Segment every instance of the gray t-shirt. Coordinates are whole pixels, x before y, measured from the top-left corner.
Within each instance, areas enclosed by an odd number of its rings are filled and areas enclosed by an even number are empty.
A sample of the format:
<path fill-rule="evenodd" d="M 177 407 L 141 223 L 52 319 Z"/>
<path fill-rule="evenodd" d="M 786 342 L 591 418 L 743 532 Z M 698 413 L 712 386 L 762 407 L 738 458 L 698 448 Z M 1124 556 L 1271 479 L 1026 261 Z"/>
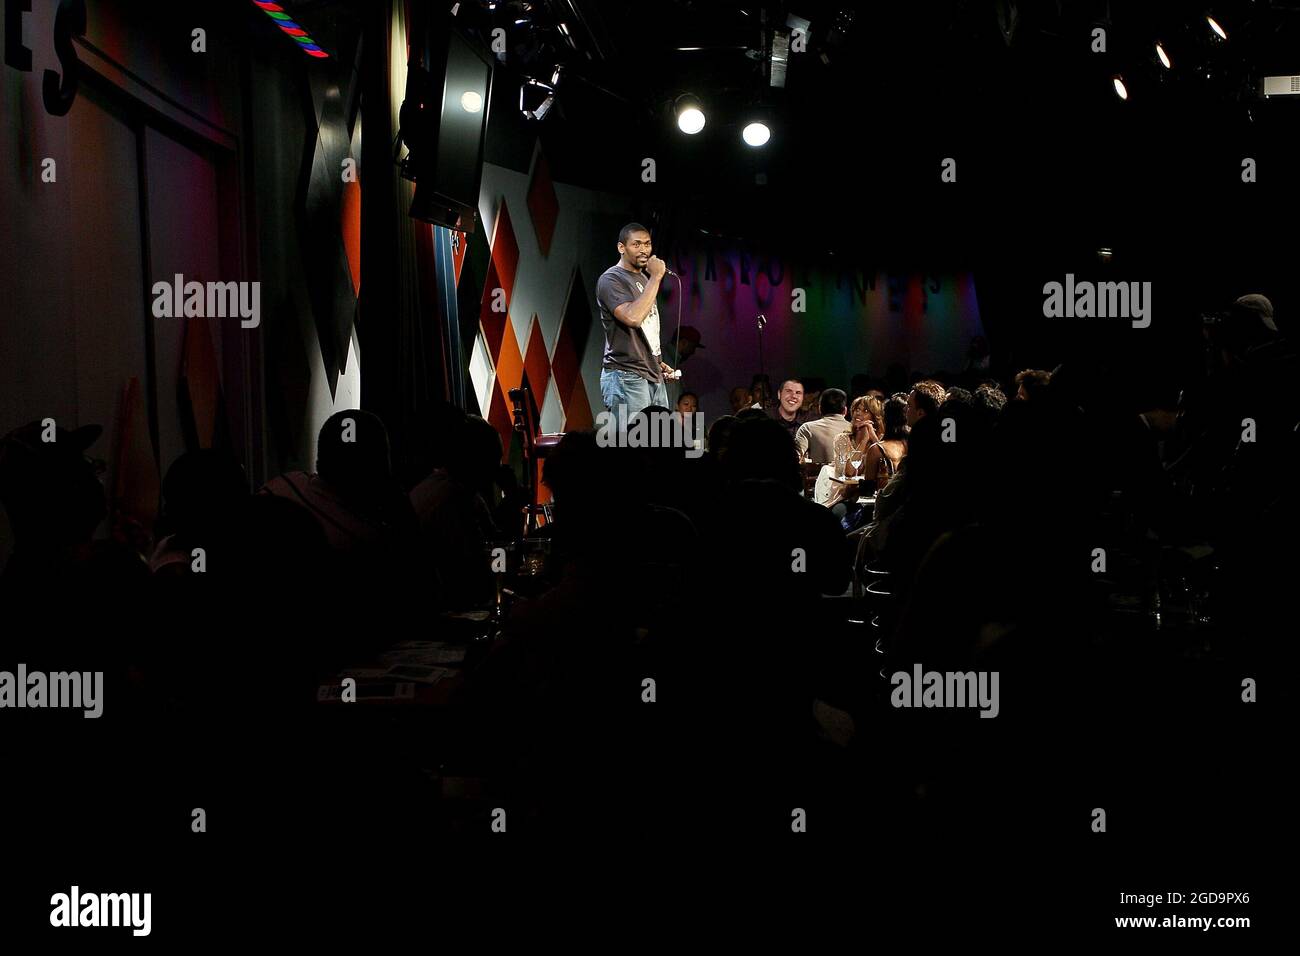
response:
<path fill-rule="evenodd" d="M 619 305 L 636 301 L 649 280 L 641 274 L 630 271 L 617 264 L 604 272 L 597 281 L 596 296 L 605 339 L 602 367 L 635 372 L 653 383 L 662 382 L 662 373 L 648 341 L 641 328 L 633 328 L 615 319 L 614 312 Z"/>

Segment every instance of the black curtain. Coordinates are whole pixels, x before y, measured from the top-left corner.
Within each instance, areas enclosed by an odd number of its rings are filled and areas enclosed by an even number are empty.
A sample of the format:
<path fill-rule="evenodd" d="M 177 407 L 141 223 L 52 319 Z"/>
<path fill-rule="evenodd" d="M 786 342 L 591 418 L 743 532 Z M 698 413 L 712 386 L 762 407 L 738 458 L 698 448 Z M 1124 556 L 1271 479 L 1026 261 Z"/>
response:
<path fill-rule="evenodd" d="M 429 226 L 408 217 L 413 187 L 398 175 L 392 148 L 398 131 L 393 120 L 394 105 L 404 98 L 404 90 L 390 88 L 390 31 L 401 27 L 402 4 L 391 1 L 367 5 L 362 54 L 361 283 L 358 335 L 362 353 L 361 406 L 380 416 L 388 427 L 396 472 L 406 474 L 419 443 L 415 434 L 419 421 L 434 403 L 449 399 L 435 292 L 436 283 L 428 238 Z M 417 22 L 409 32 L 413 59 L 420 56 L 422 25 Z"/>

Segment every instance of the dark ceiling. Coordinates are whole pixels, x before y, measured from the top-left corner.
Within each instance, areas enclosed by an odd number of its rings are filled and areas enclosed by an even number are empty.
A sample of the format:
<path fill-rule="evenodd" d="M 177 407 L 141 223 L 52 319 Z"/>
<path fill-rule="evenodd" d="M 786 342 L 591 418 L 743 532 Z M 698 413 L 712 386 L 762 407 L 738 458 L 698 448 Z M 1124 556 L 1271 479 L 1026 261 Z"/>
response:
<path fill-rule="evenodd" d="M 852 240 L 860 220 L 892 220 L 897 240 L 935 241 L 935 222 L 1006 216 L 1014 206 L 1037 217 L 1052 217 L 1056 203 L 1069 203 L 1081 228 L 1094 218 L 1143 217 L 1153 201 L 1177 218 L 1188 196 L 1240 186 L 1240 160 L 1250 155 L 1276 187 L 1294 166 L 1292 135 L 1300 102 L 1261 101 L 1257 82 L 1264 73 L 1300 73 L 1300 3 L 1240 0 L 1213 3 L 1213 13 L 1229 34 L 1226 43 L 1213 37 L 1201 3 L 1011 3 L 1006 0 L 949 0 L 851 5 L 820 0 L 760 3 L 737 0 L 667 0 L 641 4 L 594 0 L 478 4 L 473 14 L 508 29 L 511 45 L 492 122 L 529 127 L 541 136 L 557 179 L 639 195 L 676 224 L 768 239 L 796 229 Z M 518 76 L 548 76 L 557 63 L 565 64 L 555 110 L 541 124 L 518 121 Z M 792 15 L 810 22 L 806 51 L 790 53 L 784 88 L 770 83 L 770 53 Z M 676 130 L 670 104 L 682 92 L 701 98 L 709 120 L 703 133 L 689 137 Z M 739 129 L 761 111 L 768 119 L 773 139 L 761 150 L 743 146 Z M 957 160 L 957 184 L 940 183 L 940 163 L 949 156 Z M 1162 40 L 1174 63 L 1168 72 L 1156 61 L 1155 40 Z M 641 182 L 642 159 L 656 159 L 657 183 Z M 1113 75 L 1122 74 L 1131 94 L 1127 103 L 1115 97 Z M 1106 53 L 1091 51 L 1095 27 L 1106 29 Z"/>
<path fill-rule="evenodd" d="M 1005 0 L 946 0 L 854 5 L 824 1 L 663 0 L 641 4 L 594 0 L 552 0 L 528 6 L 498 4 L 493 13 L 516 41 L 499 76 L 492 122 L 499 134 L 527 145 L 540 137 L 556 178 L 630 196 L 629 212 L 654 226 L 657 244 L 669 250 L 704 237 L 775 252 L 880 267 L 972 267 L 980 277 L 980 299 L 989 332 L 1049 357 L 1089 348 L 1124 357 L 1140 368 L 1172 366 L 1175 351 L 1196 357 L 1195 315 L 1256 286 L 1290 307 L 1295 243 L 1286 210 L 1295 207 L 1300 97 L 1263 101 L 1257 92 L 1262 75 L 1300 73 L 1300 2 L 1208 0 L 1228 40 L 1213 35 L 1204 2 L 1009 2 Z M 1135 346 L 1091 331 L 1066 344 L 1041 329 L 1041 278 L 1073 271 L 1157 279 L 1165 308 L 1187 320 Z M 557 61 L 566 64 L 556 110 L 540 124 L 518 119 L 516 75 L 547 75 Z M 783 88 L 770 83 L 773 35 L 793 15 L 809 21 L 807 50 L 790 55 Z M 703 132 L 687 137 L 675 127 L 671 104 L 683 92 L 700 97 L 709 120 Z M 773 139 L 761 150 L 742 145 L 739 129 L 759 109 L 766 109 Z M 1242 159 L 1257 161 L 1258 183 L 1242 183 Z M 642 159 L 657 162 L 657 183 L 641 182 Z M 941 163 L 957 160 L 957 183 L 941 182 Z M 1121 102 L 1112 82 L 1121 74 L 1131 96 Z M 1092 51 L 1096 28 L 1105 30 L 1106 52 Z M 1173 69 L 1158 62 L 1155 41 L 1163 42 Z M 1115 250 L 1103 268 L 1097 260 L 1101 246 Z"/>

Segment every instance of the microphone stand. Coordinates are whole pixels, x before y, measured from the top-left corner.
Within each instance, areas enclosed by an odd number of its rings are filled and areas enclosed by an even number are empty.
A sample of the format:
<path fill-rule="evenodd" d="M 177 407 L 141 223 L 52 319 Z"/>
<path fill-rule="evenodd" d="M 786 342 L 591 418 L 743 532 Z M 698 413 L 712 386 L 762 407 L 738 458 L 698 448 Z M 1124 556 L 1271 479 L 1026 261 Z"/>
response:
<path fill-rule="evenodd" d="M 665 269 L 665 277 L 671 277 L 678 280 L 678 302 L 676 328 L 674 344 L 674 359 L 677 364 L 677 370 L 680 370 L 681 363 L 680 348 L 680 335 L 682 315 L 682 285 L 680 277 L 671 270 Z M 648 279 L 650 274 L 644 269 L 640 272 Z"/>
<path fill-rule="evenodd" d="M 763 330 L 767 321 L 764 314 L 757 315 L 758 341 L 760 376 L 765 374 L 763 346 Z"/>

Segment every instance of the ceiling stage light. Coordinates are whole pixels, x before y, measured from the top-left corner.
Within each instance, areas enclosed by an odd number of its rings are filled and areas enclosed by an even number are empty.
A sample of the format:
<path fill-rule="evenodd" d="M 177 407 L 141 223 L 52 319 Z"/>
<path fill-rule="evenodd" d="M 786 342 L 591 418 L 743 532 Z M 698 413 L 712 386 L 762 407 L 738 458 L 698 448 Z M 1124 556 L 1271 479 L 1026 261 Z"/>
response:
<path fill-rule="evenodd" d="M 690 135 L 697 134 L 705 127 L 705 118 L 700 101 L 693 96 L 685 95 L 678 98 L 675 105 L 678 128 L 683 132 Z"/>
<path fill-rule="evenodd" d="M 745 143 L 752 147 L 757 147 L 766 144 L 770 138 L 771 133 L 769 127 L 763 123 L 759 122 L 754 122 L 747 125 L 742 132 L 742 136 Z"/>

